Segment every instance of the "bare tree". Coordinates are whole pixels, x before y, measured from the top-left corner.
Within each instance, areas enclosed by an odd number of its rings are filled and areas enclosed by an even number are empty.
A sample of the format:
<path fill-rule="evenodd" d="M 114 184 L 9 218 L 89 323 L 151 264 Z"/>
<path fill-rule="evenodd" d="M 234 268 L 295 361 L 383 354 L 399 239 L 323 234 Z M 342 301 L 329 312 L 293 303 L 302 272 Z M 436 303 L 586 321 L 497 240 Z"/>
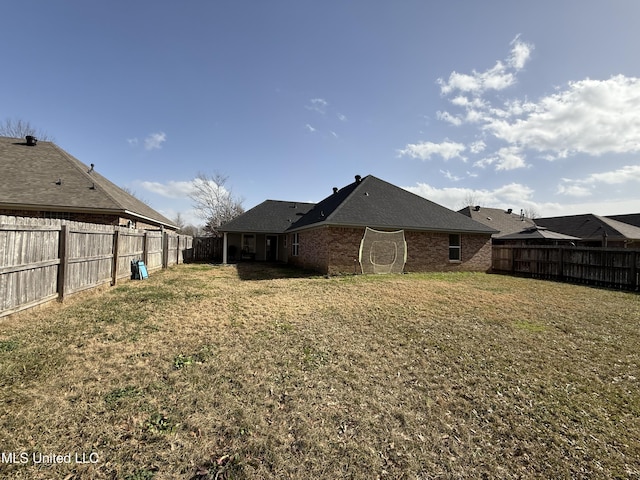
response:
<path fill-rule="evenodd" d="M 13 138 L 19 138 L 23 139 L 29 135 L 34 136 L 36 139 L 44 141 L 54 141 L 54 139 L 45 132 L 34 127 L 27 121 L 21 120 L 22 119 L 15 120 L 8 118 L 0 123 L 0 135 Z"/>
<path fill-rule="evenodd" d="M 469 191 L 471 192 L 467 192 L 462 201 L 462 204 L 458 210 L 467 207 L 473 207 L 481 204 L 479 200 L 478 195 L 474 192 Z"/>
<path fill-rule="evenodd" d="M 177 229 L 178 232 L 181 233 L 185 226 L 185 222 L 183 217 L 181 213 L 179 212 L 178 212 L 173 219 L 174 223 L 178 228 Z"/>
<path fill-rule="evenodd" d="M 234 195 L 226 185 L 228 177 L 218 173 L 211 176 L 200 172 L 193 181 L 193 192 L 189 195 L 198 214 L 205 222 L 204 230 L 210 234 L 214 235 L 218 235 L 218 228 L 225 223 L 245 212 L 242 206 L 243 199 Z"/>
<path fill-rule="evenodd" d="M 536 207 L 528 207 L 523 210 L 524 215 L 526 218 L 533 219 L 539 218 L 541 217 L 539 213 L 535 208 Z"/>

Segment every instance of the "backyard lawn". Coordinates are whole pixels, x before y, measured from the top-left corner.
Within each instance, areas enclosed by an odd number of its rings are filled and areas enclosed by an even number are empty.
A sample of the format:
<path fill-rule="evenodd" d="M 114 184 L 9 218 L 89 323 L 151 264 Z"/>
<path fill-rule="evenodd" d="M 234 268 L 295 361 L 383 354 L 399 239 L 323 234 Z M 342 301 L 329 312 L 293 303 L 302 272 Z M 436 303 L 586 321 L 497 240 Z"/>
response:
<path fill-rule="evenodd" d="M 236 266 L 184 265 L 152 273 L 149 279 L 71 297 L 63 304 L 53 304 L 0 320 L 0 479 L 284 479 L 613 478 L 640 478 L 640 298 L 637 294 L 504 276 L 466 273 L 324 277 L 275 266 L 243 264 Z"/>

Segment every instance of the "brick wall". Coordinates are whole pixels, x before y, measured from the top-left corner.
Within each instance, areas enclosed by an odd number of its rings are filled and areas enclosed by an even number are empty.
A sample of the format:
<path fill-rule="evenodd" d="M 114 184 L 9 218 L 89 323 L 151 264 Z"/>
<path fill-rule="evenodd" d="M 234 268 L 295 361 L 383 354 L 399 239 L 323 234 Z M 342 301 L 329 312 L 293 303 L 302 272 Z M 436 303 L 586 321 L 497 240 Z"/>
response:
<path fill-rule="evenodd" d="M 489 235 L 461 234 L 461 261 L 453 262 L 449 260 L 449 233 L 404 231 L 407 244 L 407 261 L 404 271 L 411 272 L 438 271 L 488 271 L 491 266 L 491 241 Z M 289 263 L 332 275 L 360 273 L 361 271 L 358 259 L 360 245 L 365 229 L 360 228 L 321 227 L 299 233 L 299 257 L 289 256 Z M 291 235 L 288 240 L 289 250 L 292 240 Z"/>
<path fill-rule="evenodd" d="M 408 247 L 407 263 L 404 270 L 408 272 L 429 271 L 489 271 L 491 264 L 491 241 L 489 235 L 461 234 L 461 261 L 453 262 L 449 260 L 449 233 L 417 232 L 405 231 L 405 237 Z"/>

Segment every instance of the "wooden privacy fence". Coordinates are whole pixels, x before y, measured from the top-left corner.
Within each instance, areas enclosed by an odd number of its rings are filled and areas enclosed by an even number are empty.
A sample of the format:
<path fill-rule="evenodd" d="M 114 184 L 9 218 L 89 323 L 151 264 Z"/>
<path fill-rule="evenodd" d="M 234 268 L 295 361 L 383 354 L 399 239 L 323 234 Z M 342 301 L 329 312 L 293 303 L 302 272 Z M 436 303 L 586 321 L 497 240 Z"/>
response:
<path fill-rule="evenodd" d="M 538 278 L 587 284 L 636 291 L 640 288 L 640 250 L 616 248 L 553 246 L 492 246 L 492 271 L 517 275 L 522 275 Z"/>
<path fill-rule="evenodd" d="M 63 299 L 68 295 L 108 283 L 115 285 L 119 279 L 131 277 L 131 261 L 142 260 L 150 271 L 182 263 L 190 256 L 192 237 L 167 232 L 135 230 L 119 227 L 71 222 L 32 221 L 28 224 L 0 224 L 0 317 L 56 299 Z"/>
<path fill-rule="evenodd" d="M 197 261 L 220 262 L 222 261 L 223 238 L 210 236 L 211 237 L 193 237 L 192 248 L 190 251 L 191 257 L 189 260 L 197 262 Z"/>

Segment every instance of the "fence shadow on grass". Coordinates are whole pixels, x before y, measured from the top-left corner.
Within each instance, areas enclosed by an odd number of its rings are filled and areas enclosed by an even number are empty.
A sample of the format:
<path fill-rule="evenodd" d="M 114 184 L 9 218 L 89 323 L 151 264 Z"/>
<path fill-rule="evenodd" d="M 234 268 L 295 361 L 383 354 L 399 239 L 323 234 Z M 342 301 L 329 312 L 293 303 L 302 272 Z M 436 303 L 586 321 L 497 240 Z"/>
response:
<path fill-rule="evenodd" d="M 317 272 L 307 270 L 282 263 L 274 262 L 264 262 L 248 261 L 246 262 L 238 262 L 236 266 L 239 278 L 243 280 L 251 281 L 276 279 L 283 278 L 306 278 L 320 276 Z"/>

